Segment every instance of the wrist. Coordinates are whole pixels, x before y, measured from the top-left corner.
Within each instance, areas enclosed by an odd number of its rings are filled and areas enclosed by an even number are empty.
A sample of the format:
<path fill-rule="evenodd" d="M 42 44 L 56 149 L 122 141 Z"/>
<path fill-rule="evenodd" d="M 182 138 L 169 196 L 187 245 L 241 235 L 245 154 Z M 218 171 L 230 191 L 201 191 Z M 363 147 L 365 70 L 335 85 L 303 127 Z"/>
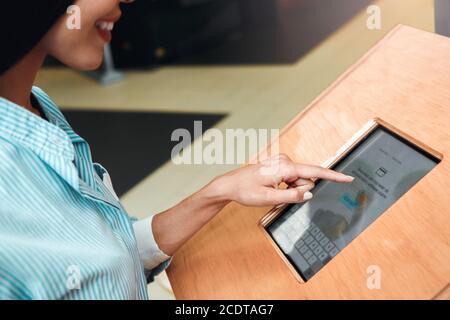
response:
<path fill-rule="evenodd" d="M 232 198 L 228 189 L 226 181 L 224 176 L 220 176 L 215 178 L 203 189 L 204 195 L 210 203 L 213 203 L 217 205 L 224 206 L 231 202 Z"/>

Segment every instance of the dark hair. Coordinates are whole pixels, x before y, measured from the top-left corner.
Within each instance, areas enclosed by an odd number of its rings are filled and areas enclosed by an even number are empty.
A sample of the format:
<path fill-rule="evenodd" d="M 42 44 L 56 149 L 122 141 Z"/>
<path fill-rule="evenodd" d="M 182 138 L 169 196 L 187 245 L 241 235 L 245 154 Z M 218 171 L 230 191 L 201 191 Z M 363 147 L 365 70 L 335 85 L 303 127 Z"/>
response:
<path fill-rule="evenodd" d="M 1 3 L 0 16 L 0 40 L 1 44 L 0 51 L 0 76 L 16 64 L 28 53 L 33 49 L 57 21 L 66 12 L 68 7 L 73 4 L 74 0 L 31 0 L 27 1 L 19 0 L 8 0 Z"/>

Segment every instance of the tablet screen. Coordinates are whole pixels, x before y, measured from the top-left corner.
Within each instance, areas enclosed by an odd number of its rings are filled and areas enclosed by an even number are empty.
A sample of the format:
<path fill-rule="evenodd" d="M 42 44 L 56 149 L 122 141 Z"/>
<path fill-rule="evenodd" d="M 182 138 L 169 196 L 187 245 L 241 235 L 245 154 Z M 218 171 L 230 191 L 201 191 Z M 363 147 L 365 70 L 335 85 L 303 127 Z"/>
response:
<path fill-rule="evenodd" d="M 317 182 L 313 190 L 314 198 L 308 202 L 301 204 L 289 205 L 266 229 L 306 282 L 316 273 L 424 176 L 437 165 L 440 160 L 436 158 L 382 126 L 378 126 L 344 158 L 337 164 L 332 169 L 356 177 L 352 184 L 339 184 L 322 180 Z"/>

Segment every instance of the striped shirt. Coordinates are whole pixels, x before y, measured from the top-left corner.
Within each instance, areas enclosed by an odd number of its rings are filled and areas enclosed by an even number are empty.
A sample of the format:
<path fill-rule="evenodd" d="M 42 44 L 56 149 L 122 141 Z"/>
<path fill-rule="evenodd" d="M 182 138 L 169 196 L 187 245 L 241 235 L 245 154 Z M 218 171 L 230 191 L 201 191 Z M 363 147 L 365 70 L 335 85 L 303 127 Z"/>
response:
<path fill-rule="evenodd" d="M 153 237 L 151 227 L 152 217 L 139 221 L 128 216 L 113 190 L 107 171 L 99 164 L 93 163 L 89 146 L 86 141 L 74 132 L 58 108 L 43 91 L 35 87 L 32 93 L 41 108 L 46 120 L 5 99 L 0 98 L 0 299 L 147 299 L 147 282 L 152 280 L 154 275 L 166 268 L 170 261 L 169 257 L 160 251 Z"/>

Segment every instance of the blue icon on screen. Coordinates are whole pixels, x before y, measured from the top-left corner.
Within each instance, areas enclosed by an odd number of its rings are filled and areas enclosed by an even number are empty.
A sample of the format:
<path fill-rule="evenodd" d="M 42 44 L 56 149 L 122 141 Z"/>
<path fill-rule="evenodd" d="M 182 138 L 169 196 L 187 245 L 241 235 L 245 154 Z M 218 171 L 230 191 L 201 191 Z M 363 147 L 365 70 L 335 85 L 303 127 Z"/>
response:
<path fill-rule="evenodd" d="M 352 197 L 349 193 L 344 193 L 340 198 L 341 203 L 345 206 L 350 210 L 354 210 L 365 206 L 367 202 L 367 196 L 363 191 L 359 193 L 358 194 L 356 198 Z"/>
<path fill-rule="evenodd" d="M 359 207 L 359 202 L 355 199 L 348 193 L 344 193 L 341 197 L 340 200 L 349 210 L 353 210 Z"/>

